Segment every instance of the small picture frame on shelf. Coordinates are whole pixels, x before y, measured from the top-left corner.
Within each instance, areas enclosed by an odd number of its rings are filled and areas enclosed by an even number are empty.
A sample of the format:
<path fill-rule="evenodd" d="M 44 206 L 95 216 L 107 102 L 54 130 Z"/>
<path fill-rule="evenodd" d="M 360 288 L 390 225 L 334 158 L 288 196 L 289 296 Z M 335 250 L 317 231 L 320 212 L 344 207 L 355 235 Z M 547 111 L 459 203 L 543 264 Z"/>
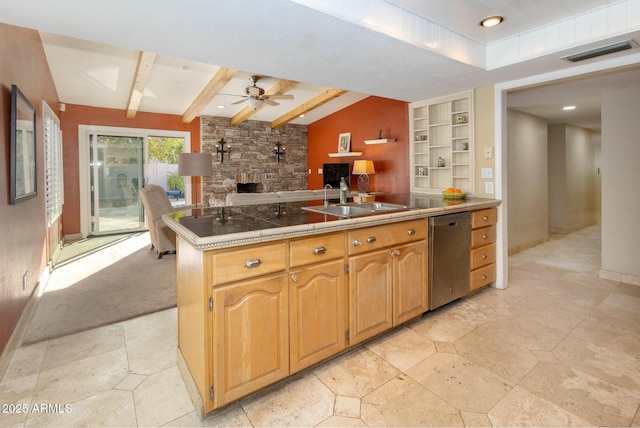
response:
<path fill-rule="evenodd" d="M 350 147 L 351 133 L 341 133 L 340 135 L 339 133 L 338 152 L 340 153 L 350 152 Z"/>

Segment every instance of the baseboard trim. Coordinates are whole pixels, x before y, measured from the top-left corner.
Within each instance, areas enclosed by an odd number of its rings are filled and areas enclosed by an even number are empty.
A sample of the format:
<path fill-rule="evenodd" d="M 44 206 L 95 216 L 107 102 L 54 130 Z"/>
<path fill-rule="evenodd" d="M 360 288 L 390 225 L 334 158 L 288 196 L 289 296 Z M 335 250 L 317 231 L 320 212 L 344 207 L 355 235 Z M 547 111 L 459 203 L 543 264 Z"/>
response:
<path fill-rule="evenodd" d="M 618 272 L 610 271 L 602 269 L 599 272 L 599 278 L 613 281 L 627 284 L 636 286 L 640 286 L 640 276 L 631 275 Z"/>
<path fill-rule="evenodd" d="M 21 346 L 24 337 L 26 333 L 32 317 L 36 309 L 50 276 L 50 268 L 45 268 L 26 304 L 24 309 L 0 357 L 0 379 L 2 379 L 10 363 L 16 349 Z"/>
<path fill-rule="evenodd" d="M 545 236 L 539 239 L 522 244 L 508 249 L 508 256 L 511 256 L 518 253 L 530 248 L 537 246 L 546 242 L 549 241 L 550 237 L 549 235 L 545 235 Z"/>

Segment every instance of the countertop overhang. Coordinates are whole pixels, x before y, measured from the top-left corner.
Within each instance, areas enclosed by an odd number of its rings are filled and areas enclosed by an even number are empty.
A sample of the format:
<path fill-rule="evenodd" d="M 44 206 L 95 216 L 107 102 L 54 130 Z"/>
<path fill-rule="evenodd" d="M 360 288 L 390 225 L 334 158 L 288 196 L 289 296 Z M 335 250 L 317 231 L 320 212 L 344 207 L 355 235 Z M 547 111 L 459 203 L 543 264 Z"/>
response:
<path fill-rule="evenodd" d="M 360 217 L 344 218 L 303 210 L 302 207 L 323 204 L 323 200 L 238 206 L 191 208 L 163 215 L 163 219 L 168 226 L 196 249 L 201 251 L 233 247 L 250 244 L 338 231 L 349 230 L 354 228 L 379 225 L 458 212 L 496 207 L 502 202 L 496 199 L 470 198 L 459 200 L 444 200 L 440 194 L 391 194 L 377 196 L 375 200 L 408 206 L 406 210 L 387 213 L 383 212 Z"/>

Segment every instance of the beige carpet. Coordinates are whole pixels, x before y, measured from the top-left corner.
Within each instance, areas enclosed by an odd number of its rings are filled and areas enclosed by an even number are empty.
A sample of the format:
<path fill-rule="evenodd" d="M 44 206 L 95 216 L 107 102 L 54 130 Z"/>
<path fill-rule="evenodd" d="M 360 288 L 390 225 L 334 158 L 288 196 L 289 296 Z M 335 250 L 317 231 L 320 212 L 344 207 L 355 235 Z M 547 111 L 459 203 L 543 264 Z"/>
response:
<path fill-rule="evenodd" d="M 150 251 L 150 241 L 148 232 L 132 236 L 54 269 L 38 304 L 23 340 L 23 344 L 33 343 L 124 320 L 176 306 L 176 255 L 166 255 L 158 261 L 155 251 Z"/>

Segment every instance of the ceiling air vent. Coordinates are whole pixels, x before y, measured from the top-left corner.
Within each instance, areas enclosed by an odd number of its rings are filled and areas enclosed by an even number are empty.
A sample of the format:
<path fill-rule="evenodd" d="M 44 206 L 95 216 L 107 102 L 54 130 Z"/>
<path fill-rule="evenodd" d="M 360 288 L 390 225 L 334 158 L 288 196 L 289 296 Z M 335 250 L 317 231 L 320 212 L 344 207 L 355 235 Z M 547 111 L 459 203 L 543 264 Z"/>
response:
<path fill-rule="evenodd" d="M 563 58 L 571 62 L 577 62 L 601 56 L 625 50 L 631 49 L 637 46 L 633 40 L 629 40 L 597 48 L 576 54 L 570 55 Z"/>

